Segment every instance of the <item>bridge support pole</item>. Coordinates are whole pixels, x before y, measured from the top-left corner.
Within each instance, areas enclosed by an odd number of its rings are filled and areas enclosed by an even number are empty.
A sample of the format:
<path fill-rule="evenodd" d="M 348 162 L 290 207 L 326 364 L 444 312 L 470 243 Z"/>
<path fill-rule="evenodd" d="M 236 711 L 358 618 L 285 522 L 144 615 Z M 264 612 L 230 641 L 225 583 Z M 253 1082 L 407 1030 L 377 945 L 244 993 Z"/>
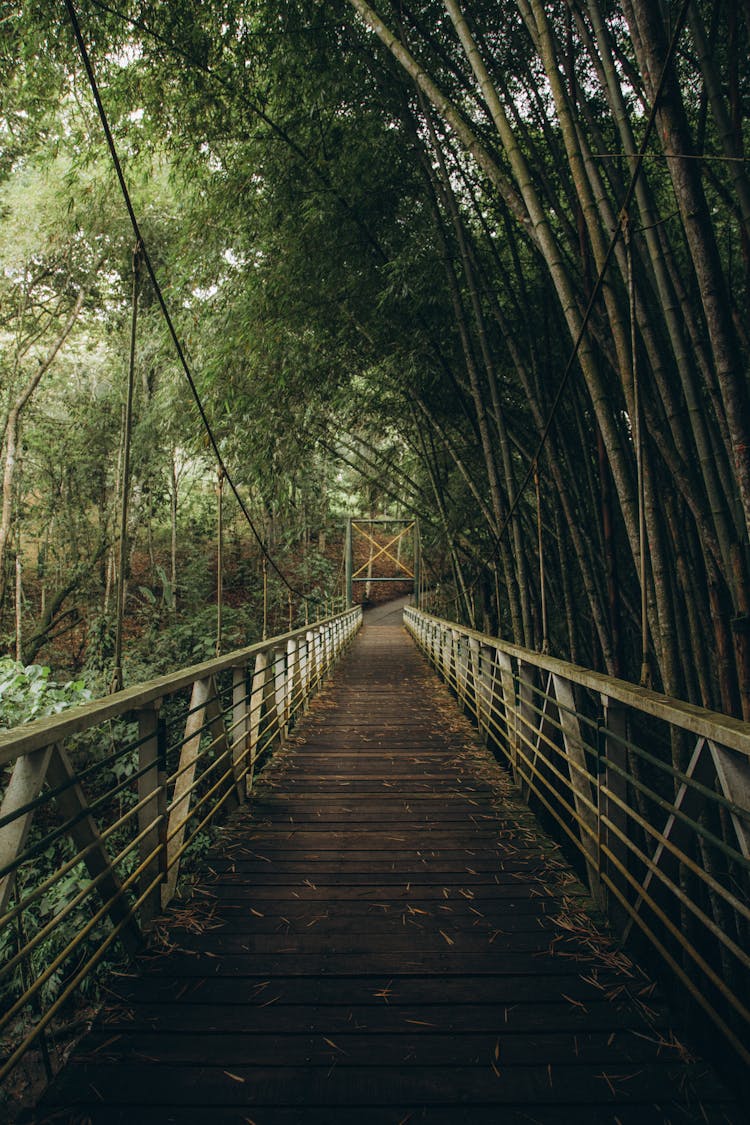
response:
<path fill-rule="evenodd" d="M 138 796 L 141 805 L 138 815 L 138 827 L 141 834 L 140 849 L 140 861 L 149 861 L 141 876 L 141 885 L 144 889 L 161 874 L 161 882 L 156 884 L 142 904 L 141 917 L 146 924 L 161 911 L 161 883 L 166 877 L 167 806 L 166 785 L 166 732 L 164 724 L 159 717 L 159 700 L 153 705 L 137 712 L 139 732 L 139 763 Z"/>
<path fill-rule="evenodd" d="M 345 563 L 346 609 L 352 608 L 353 600 L 352 588 L 353 584 L 353 556 L 352 533 L 352 518 L 348 516 L 346 525 L 345 548 Z"/>
<path fill-rule="evenodd" d="M 247 790 L 245 779 L 248 773 L 243 774 L 248 768 L 249 742 L 249 701 L 247 667 L 243 664 L 232 669 L 232 728 L 229 738 L 231 745 L 232 769 L 239 803 L 243 803 L 246 798 Z"/>
<path fill-rule="evenodd" d="M 286 652 L 285 648 L 277 648 L 272 651 L 272 675 L 274 687 L 274 702 L 278 737 L 281 743 L 285 742 L 287 735 L 287 687 Z"/>
<path fill-rule="evenodd" d="M 413 541 L 414 545 L 413 549 L 414 561 L 414 604 L 416 608 L 421 608 L 421 543 L 419 519 L 415 518 L 414 522 Z"/>
<path fill-rule="evenodd" d="M 516 698 L 516 693 L 510 656 L 501 649 L 496 649 L 497 662 L 500 669 L 500 678 L 505 724 L 505 733 L 507 744 L 507 751 L 514 782 L 518 784 L 518 729 Z"/>
<path fill-rule="evenodd" d="M 596 794 L 592 792 L 592 778 L 588 767 L 581 726 L 572 685 L 563 677 L 552 674 L 553 682 L 574 804 L 580 836 L 582 854 L 585 859 L 590 892 L 597 905 L 603 906 L 600 879 L 601 862 L 599 833 L 600 829 L 600 820 L 595 802 Z"/>
<path fill-rule="evenodd" d="M 537 767 L 537 759 L 540 748 L 540 740 L 537 736 L 536 712 L 534 708 L 536 671 L 534 666 L 519 659 L 518 664 L 518 697 L 516 717 L 516 744 L 518 769 L 521 780 L 521 789 L 524 799 L 528 801 L 532 788 Z"/>
<path fill-rule="evenodd" d="M 268 685 L 270 678 L 269 660 L 267 652 L 259 652 L 256 657 L 251 683 L 248 748 L 249 760 L 249 770 L 246 776 L 246 792 L 249 796 L 252 789 L 256 759 L 259 755 L 263 719 L 268 710 Z"/>
<path fill-rule="evenodd" d="M 626 841 L 627 823 L 627 758 L 626 749 L 627 727 L 626 707 L 602 694 L 602 701 L 605 731 L 602 749 L 603 758 L 599 764 L 599 837 L 600 865 L 612 882 L 625 882 L 618 866 L 627 867 L 628 850 Z M 627 915 L 616 896 L 606 889 L 607 912 L 616 931 L 621 931 L 627 923 Z"/>

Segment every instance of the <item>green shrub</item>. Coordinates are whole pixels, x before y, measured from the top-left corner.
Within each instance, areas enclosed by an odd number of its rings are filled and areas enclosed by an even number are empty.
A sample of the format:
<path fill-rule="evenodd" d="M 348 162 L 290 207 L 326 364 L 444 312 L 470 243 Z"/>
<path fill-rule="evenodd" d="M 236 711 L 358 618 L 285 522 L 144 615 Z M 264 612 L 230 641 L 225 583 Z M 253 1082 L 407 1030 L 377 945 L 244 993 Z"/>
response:
<path fill-rule="evenodd" d="M 72 680 L 62 684 L 50 678 L 50 667 L 38 665 L 27 666 L 3 656 L 0 660 L 0 728 L 11 728 L 34 719 L 57 714 L 72 706 L 85 702 L 91 698 L 91 692 L 86 688 L 83 680 Z"/>

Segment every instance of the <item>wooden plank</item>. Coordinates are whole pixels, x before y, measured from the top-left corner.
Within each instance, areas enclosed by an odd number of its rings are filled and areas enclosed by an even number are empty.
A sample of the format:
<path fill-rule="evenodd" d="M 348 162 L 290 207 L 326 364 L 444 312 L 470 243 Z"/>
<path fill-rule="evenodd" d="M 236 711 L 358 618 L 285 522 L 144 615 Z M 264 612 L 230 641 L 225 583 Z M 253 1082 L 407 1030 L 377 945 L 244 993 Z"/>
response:
<path fill-rule="evenodd" d="M 400 1012 L 397 1019 L 373 1021 L 371 1013 L 352 1011 L 325 1017 L 309 1028 L 304 1010 L 276 1011 L 272 1014 L 281 1025 L 278 1033 L 269 1029 L 263 1017 L 263 1030 L 243 1030 L 222 1014 L 222 1035 L 209 1034 L 216 1027 L 207 1021 L 193 1031 L 176 1022 L 172 1039 L 166 1039 L 162 1025 L 155 1029 L 122 1025 L 115 1043 L 108 1027 L 90 1038 L 80 1062 L 97 1062 L 97 1054 L 107 1060 L 109 1051 L 124 1064 L 156 1054 L 166 1065 L 243 1066 L 252 1058 L 254 1066 L 273 1066 L 283 1057 L 285 1066 L 329 1066 L 335 1058 L 338 1067 L 367 1066 L 377 1057 L 379 1066 L 470 1066 L 493 1059 L 497 1042 L 504 1066 L 532 1065 L 542 1059 L 551 1064 L 594 1064 L 605 1067 L 617 1060 L 637 1065 L 651 1060 L 652 1048 L 627 1030 L 615 1035 L 606 1019 L 602 1030 L 584 1030 L 580 1026 L 556 1032 L 537 1029 L 520 1034 L 507 1028 L 502 1013 L 489 1014 L 478 1031 L 443 1019 L 444 1011 L 432 1012 L 431 1026 L 423 1027 L 422 1010 Z M 369 1020 L 363 1028 L 352 1033 L 352 1024 L 361 1017 Z M 296 1031 L 305 1026 L 305 1035 Z"/>
<path fill-rule="evenodd" d="M 54 1086 L 48 1103 L 67 1097 L 69 1082 L 77 1087 L 91 1085 L 101 1095 L 103 1086 L 111 1103 L 130 1106 L 147 1104 L 180 1109 L 197 1104 L 243 1107 L 296 1106 L 392 1107 L 403 1101 L 425 1107 L 448 1104 L 462 1109 L 473 1101 L 487 1105 L 597 1105 L 604 1111 L 625 1096 L 632 1097 L 636 1085 L 632 1061 L 615 1063 L 607 1068 L 606 1080 L 601 1073 L 601 1066 L 560 1064 L 554 1067 L 542 1061 L 534 1065 L 504 1067 L 500 1081 L 487 1059 L 471 1067 L 338 1066 L 340 1053 L 332 1048 L 326 1066 L 256 1067 L 246 1063 L 228 1072 L 224 1066 L 160 1065 L 100 1061 L 77 1064 Z M 675 1105 L 674 1099 L 664 1099 L 664 1092 L 684 1078 L 684 1064 L 653 1062 L 639 1064 L 637 1077 L 638 1101 Z M 730 1101 L 720 1085 L 708 1076 L 700 1076 L 697 1086 L 701 1096 Z"/>
<path fill-rule="evenodd" d="M 602 1120 L 610 1120 L 621 1125 L 665 1125 L 664 1109 L 660 1106 L 651 1107 L 638 1103 L 633 1105 L 621 1101 L 608 1103 L 606 1118 L 602 1118 L 602 1107 L 575 1104 L 573 1111 L 576 1125 L 602 1125 Z M 274 1105 L 271 1110 L 276 1125 L 329 1125 L 352 1125 L 352 1108 L 308 1105 L 301 1109 Z M 242 1125 L 258 1119 L 237 1108 L 214 1103 L 210 1106 L 180 1106 L 179 1125 L 205 1125 L 208 1119 L 212 1125 Z M 134 1115 L 132 1106 L 102 1106 L 92 1092 L 88 1092 L 89 1101 L 80 1100 L 77 1104 L 83 1112 L 99 1125 L 133 1125 Z M 571 1104 L 557 1106 L 534 1105 L 532 1121 L 538 1125 L 571 1125 Z M 454 1106 L 431 1105 L 429 1113 L 430 1125 L 453 1125 L 462 1120 Z M 165 1125 L 164 1107 L 142 1104 L 137 1107 L 138 1125 Z M 356 1108 L 357 1125 L 383 1125 L 383 1109 L 359 1104 Z M 529 1107 L 503 1106 L 502 1125 L 529 1125 Z M 497 1107 L 471 1106 L 471 1125 L 498 1125 Z M 747 1125 L 747 1118 L 738 1108 L 723 1103 L 717 1122 L 721 1125 Z M 399 1123 L 414 1119 L 414 1104 L 403 1102 L 389 1108 L 387 1122 Z M 53 1108 L 49 1116 L 35 1118 L 35 1125 L 61 1125 L 60 1113 Z"/>
<path fill-rule="evenodd" d="M 329 974 L 319 977 L 277 976 L 271 982 L 261 976 L 230 979 L 220 976 L 201 978 L 170 975 L 167 963 L 161 975 L 145 978 L 132 974 L 119 976 L 112 984 L 112 997 L 101 1017 L 107 1026 L 135 1019 L 168 1018 L 178 1021 L 181 1011 L 187 1021 L 193 1018 L 196 1006 L 219 1005 L 262 1009 L 290 1005 L 312 1017 L 319 1006 L 338 1007 L 349 1012 L 355 1006 L 361 1009 L 435 1005 L 435 981 L 426 974 L 403 975 L 390 983 L 380 975 L 365 975 L 353 978 Z M 537 1029 L 543 1029 L 546 1007 L 562 1005 L 561 1020 L 566 1012 L 577 1020 L 584 1012 L 579 1003 L 595 1014 L 600 1010 L 627 1012 L 629 1005 L 619 1006 L 606 999 L 609 989 L 617 986 L 619 975 L 611 970 L 589 980 L 565 965 L 557 975 L 537 978 L 527 975 L 514 976 L 506 974 L 446 977 L 441 983 L 439 1001 L 456 1013 L 463 1010 L 480 1018 L 483 1007 L 495 1008 L 503 1023 L 512 1016 L 523 1028 L 529 1019 Z M 663 1008 L 653 993 L 648 997 L 649 1008 L 656 1008 L 658 1021 L 666 1019 Z M 518 1013 L 506 1013 L 509 1004 L 518 1008 Z M 271 996 L 278 997 L 271 1006 L 266 1003 Z"/>

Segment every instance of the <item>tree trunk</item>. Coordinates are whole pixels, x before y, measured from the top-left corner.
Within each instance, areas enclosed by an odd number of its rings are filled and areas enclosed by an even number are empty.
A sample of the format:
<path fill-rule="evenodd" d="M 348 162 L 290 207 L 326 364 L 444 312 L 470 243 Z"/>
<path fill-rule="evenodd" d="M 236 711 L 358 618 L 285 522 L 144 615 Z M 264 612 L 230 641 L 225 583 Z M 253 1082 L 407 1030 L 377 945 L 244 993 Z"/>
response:
<path fill-rule="evenodd" d="M 4 438 L 5 451 L 2 486 L 2 503 L 0 509 L 0 607 L 3 602 L 5 593 L 7 549 L 12 527 L 13 499 L 13 488 L 17 462 L 17 454 L 22 414 L 47 371 L 51 366 L 77 320 L 84 301 L 85 291 L 81 289 L 59 334 L 47 354 L 15 400 L 8 413 Z"/>
<path fill-rule="evenodd" d="M 697 281 L 731 442 L 735 473 L 748 534 L 750 536 L 750 405 L 731 315 L 731 304 L 723 273 L 710 210 L 702 187 L 698 162 L 689 159 L 693 149 L 679 86 L 673 75 L 669 75 L 656 112 L 664 150 L 670 154 L 668 166 Z M 648 0 L 631 0 L 637 31 L 642 43 L 641 67 L 653 87 L 664 66 L 666 47 L 664 29 L 659 12 Z"/>

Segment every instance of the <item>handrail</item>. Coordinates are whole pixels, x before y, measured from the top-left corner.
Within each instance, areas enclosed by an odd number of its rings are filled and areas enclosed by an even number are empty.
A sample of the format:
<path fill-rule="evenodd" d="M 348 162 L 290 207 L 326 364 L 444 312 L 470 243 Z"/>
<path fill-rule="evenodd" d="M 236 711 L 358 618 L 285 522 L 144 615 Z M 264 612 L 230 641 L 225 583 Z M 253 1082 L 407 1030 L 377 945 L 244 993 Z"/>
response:
<path fill-rule="evenodd" d="M 447 682 L 493 749 L 503 756 L 524 796 L 551 817 L 578 854 L 593 897 L 625 940 L 637 929 L 746 1065 L 750 1062 L 749 952 L 750 910 L 750 724 L 512 644 L 410 607 L 404 610 L 405 625 L 440 676 Z"/>
<path fill-rule="evenodd" d="M 172 694 L 200 679 L 215 675 L 242 664 L 247 664 L 258 654 L 284 642 L 302 637 L 313 627 L 324 627 L 342 616 L 338 614 L 278 636 L 154 679 L 121 690 L 104 697 L 77 706 L 57 716 L 40 718 L 9 730 L 0 731 L 0 766 L 13 761 L 21 755 L 29 753 L 55 741 L 83 731 Z"/>
<path fill-rule="evenodd" d="M 511 657 L 549 673 L 562 675 L 571 682 L 667 722 L 673 723 L 700 736 L 717 740 L 750 758 L 750 723 L 658 692 L 551 656 L 534 651 L 451 622 L 420 610 L 421 617 L 450 624 L 451 629 L 458 629 L 463 636 L 483 644 L 491 644 Z M 413 607 L 407 607 L 414 613 Z"/>
<path fill-rule="evenodd" d="M 175 895 L 182 861 L 195 841 L 218 816 L 246 800 L 261 762 L 281 743 L 362 624 L 360 606 L 287 633 L 0 734 L 0 763 L 12 768 L 0 808 L 0 1077 L 5 1077 L 101 960 L 133 954 L 141 945 L 145 929 Z"/>

